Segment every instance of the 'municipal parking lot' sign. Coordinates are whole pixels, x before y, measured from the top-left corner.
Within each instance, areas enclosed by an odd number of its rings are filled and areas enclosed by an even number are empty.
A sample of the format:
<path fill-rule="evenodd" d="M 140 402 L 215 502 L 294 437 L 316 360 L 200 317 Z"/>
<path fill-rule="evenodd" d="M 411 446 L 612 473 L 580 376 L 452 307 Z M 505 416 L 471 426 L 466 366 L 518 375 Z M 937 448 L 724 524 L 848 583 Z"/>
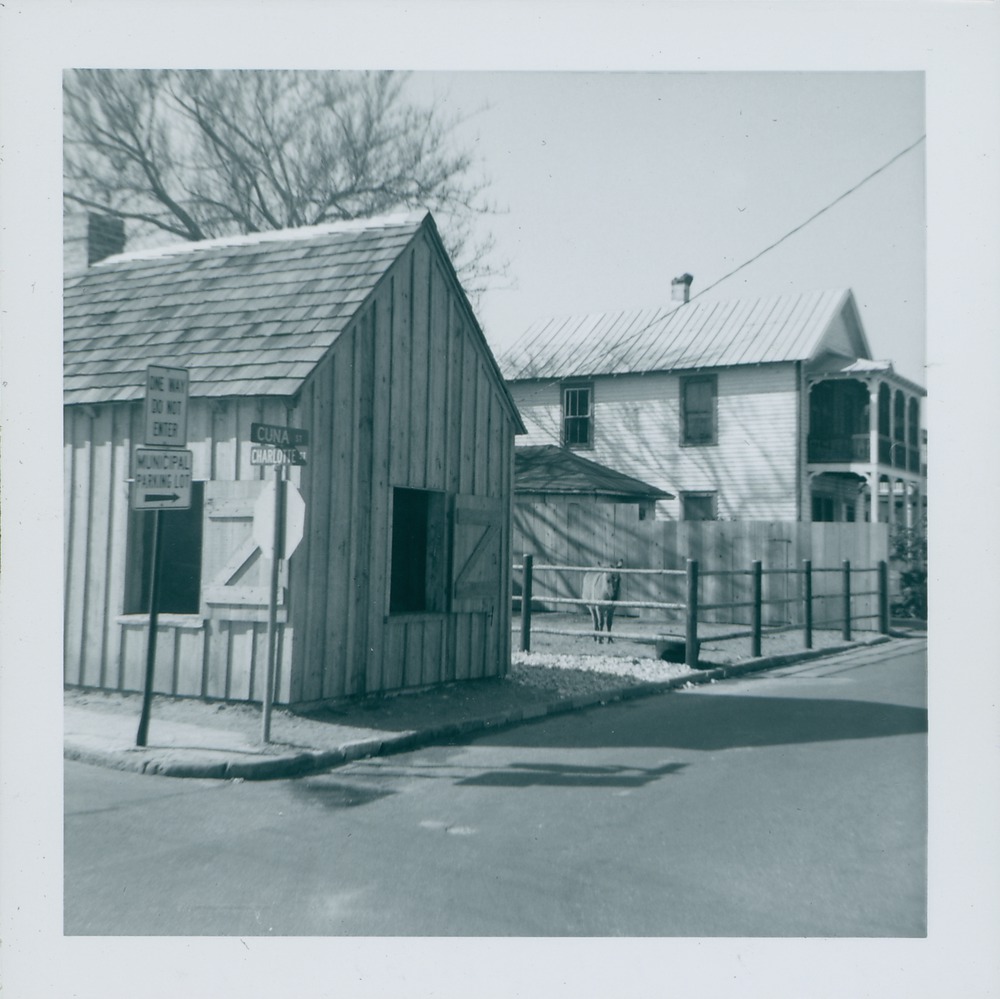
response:
<path fill-rule="evenodd" d="M 178 509 L 189 509 L 191 504 L 191 488 L 193 464 L 191 451 L 179 449 L 163 450 L 137 447 L 134 452 L 132 495 L 132 510 Z"/>
<path fill-rule="evenodd" d="M 145 445 L 184 447 L 187 441 L 187 420 L 189 373 L 187 369 L 154 365 L 147 367 L 146 379 L 144 441 Z"/>

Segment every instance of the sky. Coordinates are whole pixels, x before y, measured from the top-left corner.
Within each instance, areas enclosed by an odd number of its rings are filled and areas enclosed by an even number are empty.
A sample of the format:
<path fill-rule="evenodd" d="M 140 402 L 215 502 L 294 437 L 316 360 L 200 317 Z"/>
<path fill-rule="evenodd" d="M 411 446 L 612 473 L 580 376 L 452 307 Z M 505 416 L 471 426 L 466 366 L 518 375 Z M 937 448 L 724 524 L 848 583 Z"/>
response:
<path fill-rule="evenodd" d="M 416 100 L 438 99 L 445 111 L 466 118 L 455 137 L 473 150 L 499 212 L 480 223 L 496 237 L 496 258 L 508 263 L 508 277 L 483 293 L 477 313 L 494 350 L 501 351 L 539 317 L 644 308 L 668 303 L 671 279 L 686 272 L 694 276 L 691 293 L 710 300 L 846 287 L 854 291 L 874 357 L 893 360 L 898 372 L 924 385 L 926 323 L 924 77 L 917 72 L 706 72 L 547 72 L 416 73 L 408 84 Z M 798 232 L 725 281 L 719 280 L 791 232 L 916 142 L 915 147 Z"/>

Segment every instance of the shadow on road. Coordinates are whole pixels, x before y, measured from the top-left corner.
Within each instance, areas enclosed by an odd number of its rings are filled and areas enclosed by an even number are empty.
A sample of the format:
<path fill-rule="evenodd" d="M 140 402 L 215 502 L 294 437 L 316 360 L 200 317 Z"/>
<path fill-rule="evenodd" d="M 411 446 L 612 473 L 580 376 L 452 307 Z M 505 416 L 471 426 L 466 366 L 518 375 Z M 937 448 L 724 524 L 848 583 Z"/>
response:
<path fill-rule="evenodd" d="M 600 766 L 592 767 L 552 764 L 515 763 L 506 769 L 489 771 L 455 782 L 459 785 L 493 787 L 518 787 L 541 786 L 578 787 L 637 788 L 663 777 L 677 773 L 687 765 L 682 763 L 674 763 L 652 768 L 617 766 Z"/>
<path fill-rule="evenodd" d="M 484 736 L 497 745 L 603 748 L 640 746 L 711 751 L 734 748 L 874 738 L 923 733 L 927 731 L 927 711 L 923 708 L 858 700 L 720 695 L 709 696 L 674 695 L 641 700 L 547 720 Z"/>
<path fill-rule="evenodd" d="M 318 775 L 290 781 L 288 785 L 295 797 L 332 809 L 351 808 L 372 803 L 394 793 L 391 789 L 366 786 L 350 781 L 340 780 L 331 775 Z"/>

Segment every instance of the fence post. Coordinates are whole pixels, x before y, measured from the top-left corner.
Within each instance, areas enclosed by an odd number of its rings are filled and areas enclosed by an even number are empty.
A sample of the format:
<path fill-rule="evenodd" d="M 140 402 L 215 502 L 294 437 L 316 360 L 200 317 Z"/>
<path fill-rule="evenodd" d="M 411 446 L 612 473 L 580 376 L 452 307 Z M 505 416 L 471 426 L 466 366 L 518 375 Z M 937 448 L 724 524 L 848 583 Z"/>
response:
<path fill-rule="evenodd" d="M 686 625 L 685 648 L 685 664 L 690 670 L 698 667 L 698 640 L 697 636 L 698 600 L 698 561 L 688 559 L 686 565 Z"/>
<path fill-rule="evenodd" d="M 751 656 L 757 658 L 761 656 L 762 650 L 762 561 L 754 560 L 751 565 L 752 573 L 752 641 Z"/>
<path fill-rule="evenodd" d="M 881 634 L 885 635 L 889 634 L 889 605 L 888 582 L 888 563 L 881 559 L 878 563 L 878 589 L 879 611 L 879 629 Z"/>
<path fill-rule="evenodd" d="M 843 623 L 842 636 L 845 641 L 851 641 L 851 579 L 850 575 L 851 569 L 849 560 L 843 560 Z"/>
<path fill-rule="evenodd" d="M 531 607 L 532 593 L 533 555 L 524 552 L 523 559 L 523 571 L 521 605 L 521 651 L 530 652 Z"/>
<path fill-rule="evenodd" d="M 812 560 L 806 558 L 803 562 L 804 584 L 804 628 L 805 648 L 809 649 L 813 648 L 813 608 L 812 585 Z"/>

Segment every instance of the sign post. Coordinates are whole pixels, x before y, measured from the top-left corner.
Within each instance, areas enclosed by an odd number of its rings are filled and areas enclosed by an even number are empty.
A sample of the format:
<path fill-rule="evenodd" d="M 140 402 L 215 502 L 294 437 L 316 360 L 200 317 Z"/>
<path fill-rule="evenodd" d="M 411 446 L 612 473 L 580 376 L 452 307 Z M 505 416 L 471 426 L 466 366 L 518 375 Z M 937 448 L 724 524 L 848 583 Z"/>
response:
<path fill-rule="evenodd" d="M 255 465 L 273 465 L 275 469 L 275 491 L 273 507 L 273 528 L 270 533 L 270 552 L 261 544 L 262 551 L 271 558 L 267 636 L 267 657 L 263 698 L 262 723 L 262 743 L 269 743 L 276 670 L 278 589 L 280 562 L 291 554 L 301 538 L 304 505 L 293 483 L 286 480 L 285 468 L 290 465 L 305 466 L 306 455 L 303 449 L 308 443 L 308 430 L 254 423 L 251 426 L 251 463 Z M 290 504 L 293 516 L 286 538 L 286 509 Z M 255 517 L 254 534 L 264 533 L 264 525 L 258 525 Z"/>
<path fill-rule="evenodd" d="M 186 450 L 189 377 L 188 369 L 151 365 L 146 370 L 143 447 L 136 447 L 133 455 L 131 509 L 152 511 L 153 518 L 148 595 L 148 630 L 142 707 L 135 745 L 147 746 L 154 681 L 162 552 L 162 510 L 190 510 L 193 461 L 192 451 Z"/>
<path fill-rule="evenodd" d="M 158 607 L 158 597 L 160 570 L 160 542 L 161 510 L 157 508 L 153 514 L 152 549 L 149 582 L 148 604 L 147 608 L 149 617 L 142 707 L 136 741 L 136 746 L 143 747 L 147 745 L 148 731 L 151 709 L 151 695 L 154 679 Z"/>
<path fill-rule="evenodd" d="M 275 466 L 275 482 L 274 521 L 273 525 L 267 633 L 267 656 L 265 682 L 263 696 L 262 741 L 267 744 L 270 740 L 270 731 L 275 671 L 277 636 L 277 604 L 280 562 L 283 557 L 285 479 L 283 463 Z"/>

